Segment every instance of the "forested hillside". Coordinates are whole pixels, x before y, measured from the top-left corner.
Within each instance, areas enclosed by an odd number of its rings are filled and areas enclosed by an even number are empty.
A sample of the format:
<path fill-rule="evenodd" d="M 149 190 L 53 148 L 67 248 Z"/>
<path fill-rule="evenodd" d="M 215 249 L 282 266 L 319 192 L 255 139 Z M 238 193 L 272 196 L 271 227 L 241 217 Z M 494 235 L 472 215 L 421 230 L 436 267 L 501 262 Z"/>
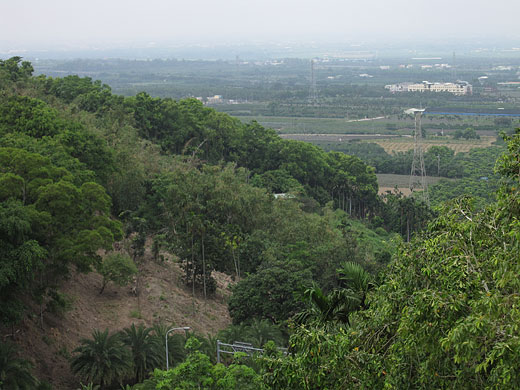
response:
<path fill-rule="evenodd" d="M 471 199 L 455 200 L 434 219 L 435 212 L 415 198 L 392 194 L 379 198 L 374 169 L 356 157 L 296 141 L 286 140 L 255 122 L 244 124 L 193 99 L 179 100 L 154 98 L 143 92 L 128 98 L 112 94 L 108 86 L 75 75 L 63 78 L 33 77 L 31 64 L 17 57 L 0 62 L 0 314 L 4 339 L 15 339 L 20 321 L 33 321 L 46 330 L 49 313 L 65 315 L 71 303 L 61 289 L 68 278 L 84 273 L 99 273 L 103 280 L 99 295 L 108 283 L 123 285 L 135 280 L 135 294 L 140 295 L 147 262 L 176 262 L 182 269 L 181 282 L 186 292 L 210 300 L 217 290 L 217 271 L 233 278 L 228 307 L 233 324 L 217 335 L 224 342 L 247 341 L 267 348 L 264 357 L 252 359 L 237 358 L 231 365 L 215 365 L 215 338 L 171 338 L 172 370 L 163 371 L 168 324 L 154 318 L 113 333 L 92 328 L 92 338 L 83 340 L 68 358 L 77 381 L 110 389 L 124 385 L 142 389 L 210 389 L 429 388 L 514 388 L 518 385 L 516 307 L 518 244 L 518 135 L 509 138 L 509 152 L 497 166 L 504 179 L 497 202 L 478 214 L 473 211 Z M 0 343 L 0 388 L 50 388 L 30 373 L 31 363 L 18 357 L 12 343 Z M 274 345 L 290 347 L 287 355 L 279 354 Z"/>
<path fill-rule="evenodd" d="M 177 256 L 184 273 L 183 282 L 192 293 L 210 297 L 215 291 L 214 271 L 229 273 L 237 282 L 229 308 L 235 323 L 268 320 L 266 324 L 281 325 L 306 305 L 297 294 L 314 283 L 329 291 L 339 283 L 336 270 L 346 259 L 361 264 L 374 273 L 390 258 L 390 232 L 400 230 L 399 203 L 392 209 L 377 197 L 377 184 L 373 170 L 357 158 L 338 153 L 327 153 L 306 143 L 282 140 L 272 131 L 253 122 L 247 125 L 206 107 L 196 100 L 155 99 L 143 93 L 131 98 L 115 97 L 106 85 L 76 76 L 62 78 L 32 77 L 32 64 L 13 58 L 0 63 L 0 164 L 2 231 L 1 319 L 7 333 L 16 331 L 16 326 L 29 315 L 45 329 L 46 315 L 64 311 L 71 302 L 59 289 L 63 282 L 76 273 L 98 272 L 103 276 L 103 289 L 109 282 L 124 284 L 137 277 L 138 284 L 144 259 L 145 243 L 151 240 L 153 257 L 160 260 L 165 252 Z M 355 219 L 371 220 L 379 230 L 375 233 Z M 246 306 L 252 299 L 261 301 L 266 307 Z M 260 295 L 251 298 L 250 286 Z M 279 291 L 270 291 L 274 283 Z M 277 199 L 275 193 L 286 194 Z M 418 228 L 421 220 L 414 218 Z M 121 239 L 126 249 L 121 250 Z"/>

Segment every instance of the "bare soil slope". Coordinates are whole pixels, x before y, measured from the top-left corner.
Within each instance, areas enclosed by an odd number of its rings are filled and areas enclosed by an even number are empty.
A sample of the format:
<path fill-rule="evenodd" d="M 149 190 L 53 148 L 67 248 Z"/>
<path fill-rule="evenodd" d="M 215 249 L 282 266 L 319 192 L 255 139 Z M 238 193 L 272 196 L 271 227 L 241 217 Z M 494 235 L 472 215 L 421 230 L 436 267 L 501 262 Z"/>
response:
<path fill-rule="evenodd" d="M 69 360 L 73 350 L 77 347 L 82 338 L 90 338 L 94 329 L 108 329 L 112 332 L 118 331 L 135 323 L 150 326 L 158 322 L 180 326 L 190 326 L 195 332 L 203 334 L 214 334 L 231 323 L 226 302 L 229 292 L 230 277 L 222 274 L 213 274 L 217 281 L 217 292 L 215 296 L 205 300 L 200 295 L 192 297 L 191 289 L 185 287 L 181 280 L 182 272 L 178 264 L 170 259 L 159 264 L 152 261 L 148 253 L 146 259 L 141 267 L 140 294 L 136 296 L 132 286 L 120 287 L 109 283 L 102 295 L 99 294 L 102 278 L 98 273 L 76 274 L 59 290 L 73 299 L 72 309 L 62 316 L 44 315 L 43 330 L 40 326 L 39 315 L 31 315 L 15 328 L 15 342 L 20 345 L 24 356 L 35 364 L 35 376 L 51 383 L 55 389 L 78 389 L 78 380 L 70 373 Z M 37 313 L 39 309 L 35 307 L 32 312 Z"/>

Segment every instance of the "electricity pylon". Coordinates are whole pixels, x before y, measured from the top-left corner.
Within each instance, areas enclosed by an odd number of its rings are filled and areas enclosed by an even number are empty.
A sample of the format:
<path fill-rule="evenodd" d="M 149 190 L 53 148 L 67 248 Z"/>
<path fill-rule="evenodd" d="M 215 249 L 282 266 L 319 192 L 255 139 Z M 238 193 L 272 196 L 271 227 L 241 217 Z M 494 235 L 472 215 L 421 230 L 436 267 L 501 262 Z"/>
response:
<path fill-rule="evenodd" d="M 315 65 L 314 59 L 311 59 L 311 83 L 309 93 L 309 101 L 314 104 L 316 104 L 317 100 L 317 91 L 315 73 Z"/>
<path fill-rule="evenodd" d="M 423 199 L 429 206 L 429 200 L 426 174 L 422 144 L 422 136 L 421 121 L 422 115 L 425 109 L 420 109 L 412 108 L 405 111 L 405 113 L 414 115 L 415 121 L 414 134 L 414 150 L 409 183 L 409 187 L 412 194 L 416 190 L 421 190 Z"/>

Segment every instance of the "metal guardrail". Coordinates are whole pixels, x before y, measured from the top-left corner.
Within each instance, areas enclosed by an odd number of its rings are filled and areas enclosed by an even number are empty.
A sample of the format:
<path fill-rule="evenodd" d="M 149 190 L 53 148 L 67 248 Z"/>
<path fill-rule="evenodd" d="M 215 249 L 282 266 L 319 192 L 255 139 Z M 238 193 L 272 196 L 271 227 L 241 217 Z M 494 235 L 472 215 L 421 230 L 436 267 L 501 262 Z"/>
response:
<path fill-rule="evenodd" d="M 217 340 L 217 363 L 221 363 L 221 354 L 229 354 L 233 355 L 237 352 L 241 352 L 245 353 L 249 356 L 256 354 L 254 353 L 260 354 L 264 354 L 264 349 L 252 347 L 254 346 L 250 343 L 233 341 L 233 344 L 222 343 L 220 340 Z M 278 350 L 282 351 L 287 355 L 287 348 L 278 348 Z"/>

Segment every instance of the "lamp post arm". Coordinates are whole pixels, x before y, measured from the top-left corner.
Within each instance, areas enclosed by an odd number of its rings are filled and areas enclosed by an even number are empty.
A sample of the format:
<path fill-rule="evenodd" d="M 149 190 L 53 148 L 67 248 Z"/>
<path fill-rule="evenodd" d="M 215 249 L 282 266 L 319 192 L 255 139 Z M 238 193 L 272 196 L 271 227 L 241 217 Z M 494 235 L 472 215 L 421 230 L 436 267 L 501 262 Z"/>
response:
<path fill-rule="evenodd" d="M 168 372 L 169 368 L 169 364 L 168 338 L 168 334 L 173 331 L 178 330 L 183 330 L 186 332 L 192 328 L 189 327 L 175 327 L 177 328 L 172 328 L 167 331 L 165 335 L 165 344 L 166 364 L 166 369 Z"/>

